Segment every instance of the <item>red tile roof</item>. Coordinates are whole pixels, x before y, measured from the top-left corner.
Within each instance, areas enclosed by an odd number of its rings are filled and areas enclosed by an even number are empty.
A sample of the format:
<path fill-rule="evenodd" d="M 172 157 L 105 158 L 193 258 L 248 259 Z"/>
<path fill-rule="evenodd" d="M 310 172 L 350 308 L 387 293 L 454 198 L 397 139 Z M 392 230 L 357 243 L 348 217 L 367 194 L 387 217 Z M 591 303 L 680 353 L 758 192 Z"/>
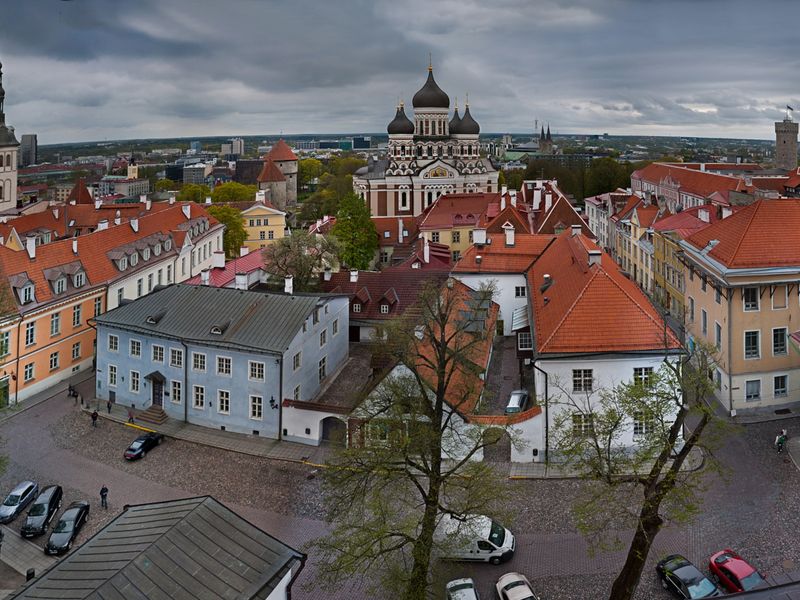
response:
<path fill-rule="evenodd" d="M 652 226 L 655 231 L 666 232 L 673 231 L 677 233 L 681 238 L 685 238 L 699 230 L 705 228 L 712 222 L 717 222 L 717 207 L 710 205 L 703 205 L 703 206 L 686 209 L 673 215 L 669 215 L 656 221 Z M 700 219 L 698 215 L 702 209 L 708 213 L 709 222 Z"/>
<path fill-rule="evenodd" d="M 73 238 L 69 238 L 37 246 L 35 258 L 31 260 L 26 250 L 15 251 L 5 247 L 0 247 L 0 269 L 7 277 L 19 280 L 26 279 L 35 284 L 35 302 L 20 306 L 20 312 L 27 312 L 56 299 L 52 286 L 48 282 L 45 271 L 79 262 L 87 276 L 87 289 L 113 281 L 124 276 L 128 277 L 137 270 L 163 258 L 168 252 L 164 252 L 158 257 L 151 255 L 149 261 L 140 260 L 137 266 L 121 273 L 108 253 L 154 234 L 171 235 L 173 239 L 173 247 L 169 252 L 174 254 L 182 245 L 187 233 L 181 229 L 188 221 L 203 218 L 208 219 L 210 229 L 221 226 L 213 217 L 209 216 L 201 205 L 192 203 L 178 203 L 138 219 L 138 233 L 129 226 L 114 227 Z M 68 286 L 68 290 L 57 298 L 68 297 L 77 291 Z M 187 219 L 182 209 L 184 205 L 189 207 L 191 219 Z M 73 253 L 72 241 L 77 241 L 78 254 Z"/>
<path fill-rule="evenodd" d="M 282 138 L 273 145 L 266 157 L 268 159 L 275 161 L 297 161 L 298 159 L 291 149 Z"/>
<path fill-rule="evenodd" d="M 418 217 L 419 230 L 438 230 L 461 226 L 477 226 L 487 220 L 487 213 L 491 213 L 492 218 L 499 213 L 499 207 L 500 197 L 499 193 L 466 193 L 462 194 L 446 194 L 441 196 Z M 497 204 L 493 213 L 489 209 L 491 204 Z"/>
<path fill-rule="evenodd" d="M 515 233 L 515 242 L 513 247 L 505 246 L 505 234 L 490 234 L 486 236 L 491 243 L 484 245 L 480 248 L 474 245 L 469 247 L 464 253 L 453 269 L 453 273 L 526 273 L 530 266 L 542 253 L 556 237 L 551 235 Z M 481 257 L 481 263 L 476 262 L 476 255 Z"/>
<path fill-rule="evenodd" d="M 582 235 L 574 236 L 567 230 L 553 242 L 533 265 L 528 273 L 529 286 L 532 291 L 531 308 L 534 318 L 536 350 L 540 354 L 656 351 L 665 349 L 665 331 L 669 349 L 678 349 L 680 344 L 642 291 L 620 272 L 618 265 L 603 251 L 599 264 L 588 265 L 588 250 L 601 250 L 594 242 Z M 551 285 L 544 287 L 544 274 L 551 275 Z"/>
<path fill-rule="evenodd" d="M 695 233 L 686 241 L 699 250 L 703 250 L 711 241 L 716 240 L 716 245 L 708 252 L 708 256 L 730 268 L 741 268 L 795 266 L 800 265 L 800 246 L 797 242 L 796 232 L 800 230 L 800 199 L 780 199 L 776 200 L 759 200 L 735 212 L 731 215 Z"/>
<path fill-rule="evenodd" d="M 635 213 L 639 222 L 640 227 L 646 228 L 650 228 L 658 215 L 660 210 L 658 206 L 654 205 L 648 206 L 637 206 L 634 210 Z"/>
<path fill-rule="evenodd" d="M 565 196 L 559 195 L 553 203 L 549 211 L 545 213 L 542 211 L 538 214 L 536 219 L 537 223 L 535 231 L 540 234 L 556 234 L 557 230 L 569 229 L 573 225 L 581 225 L 583 234 L 591 237 L 595 237 L 593 233 L 580 215 L 575 210 L 573 206 Z"/>
<path fill-rule="evenodd" d="M 627 204 L 610 217 L 612 221 L 616 222 L 622 219 L 628 218 L 635 208 L 643 204 L 643 199 L 635 194 L 632 194 L 628 196 Z"/>
<path fill-rule="evenodd" d="M 705 198 L 709 196 L 716 191 L 723 190 L 746 191 L 747 187 L 742 178 L 700 171 L 688 168 L 673 166 L 663 163 L 653 163 L 643 168 L 634 172 L 630 178 L 649 182 L 655 185 L 661 184 L 665 179 L 669 178 L 679 183 L 679 189 L 683 192 Z"/>
<path fill-rule="evenodd" d="M 531 229 L 529 223 L 527 207 L 523 206 L 521 200 L 517 206 L 513 206 L 507 199 L 507 206 L 486 224 L 487 233 L 502 233 L 504 223 L 511 223 L 514 227 L 516 232 L 521 233 L 530 233 Z"/>
<path fill-rule="evenodd" d="M 379 237 L 379 244 L 382 246 L 394 246 L 412 243 L 416 240 L 418 233 L 417 223 L 415 217 L 406 216 L 402 217 L 371 217 Z M 408 231 L 408 235 L 401 238 L 400 234 L 401 230 L 400 223 L 402 223 L 402 229 Z"/>
<path fill-rule="evenodd" d="M 212 287 L 225 287 L 234 281 L 237 273 L 250 273 L 264 267 L 264 259 L 260 251 L 255 252 L 251 252 L 244 256 L 227 261 L 224 268 L 213 268 L 209 270 L 209 285 Z M 200 274 L 184 282 L 185 284 L 198 285 L 202 283 Z"/>
<path fill-rule="evenodd" d="M 257 178 L 257 182 L 281 182 L 286 180 L 285 176 L 273 161 L 272 159 L 268 158 L 265 160 L 261 171 Z"/>
<path fill-rule="evenodd" d="M 76 182 L 67 199 L 68 203 L 73 201 L 78 204 L 93 204 L 93 198 L 86 186 L 84 178 L 79 178 Z"/>

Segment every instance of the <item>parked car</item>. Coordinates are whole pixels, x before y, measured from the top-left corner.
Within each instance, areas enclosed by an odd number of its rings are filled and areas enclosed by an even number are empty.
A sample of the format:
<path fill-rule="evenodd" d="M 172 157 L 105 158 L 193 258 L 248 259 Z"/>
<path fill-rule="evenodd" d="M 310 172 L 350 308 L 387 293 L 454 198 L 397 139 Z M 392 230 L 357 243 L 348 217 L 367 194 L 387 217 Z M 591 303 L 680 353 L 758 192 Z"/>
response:
<path fill-rule="evenodd" d="M 505 409 L 505 414 L 509 414 L 523 412 L 527 409 L 529 400 L 529 394 L 527 390 L 520 389 L 511 392 L 509 400 Z"/>
<path fill-rule="evenodd" d="M 496 584 L 497 595 L 500 600 L 539 600 L 539 597 L 535 594 L 529 581 L 525 576 L 519 573 L 512 572 L 504 575 L 499 578 Z"/>
<path fill-rule="evenodd" d="M 50 522 L 58 510 L 61 506 L 63 493 L 61 487 L 57 485 L 52 485 L 43 489 L 39 495 L 31 505 L 24 523 L 21 529 L 21 537 L 31 537 L 45 533 Z"/>
<path fill-rule="evenodd" d="M 16 485 L 5 499 L 0 509 L 0 523 L 6 523 L 11 521 L 24 510 L 25 507 L 35 498 L 38 491 L 38 485 L 32 481 L 24 481 Z"/>
<path fill-rule="evenodd" d="M 470 578 L 464 578 L 451 581 L 446 584 L 446 600 L 480 600 L 474 581 Z"/>
<path fill-rule="evenodd" d="M 496 565 L 511 559 L 515 553 L 516 541 L 514 535 L 507 529 L 486 515 L 467 515 L 462 519 L 457 518 L 450 515 L 444 515 L 437 527 L 434 536 L 437 541 L 448 541 L 448 547 L 440 556 L 443 560 L 489 562 Z"/>
<path fill-rule="evenodd" d="M 731 549 L 726 549 L 712 555 L 709 560 L 709 569 L 713 576 L 728 592 L 738 592 L 747 591 L 768 586 L 767 582 L 757 569 L 752 566 Z"/>
<path fill-rule="evenodd" d="M 88 519 L 90 506 L 88 502 L 84 501 L 77 501 L 70 504 L 63 513 L 52 531 L 44 550 L 46 554 L 61 554 L 70 550 L 73 542 L 82 527 Z"/>
<path fill-rule="evenodd" d="M 675 554 L 668 556 L 657 563 L 656 570 L 663 588 L 671 592 L 677 597 L 683 599 L 696 599 L 722 596 L 723 594 L 712 581 L 707 578 L 687 559 L 681 555 Z"/>
<path fill-rule="evenodd" d="M 159 445 L 163 439 L 163 435 L 156 432 L 149 432 L 136 438 L 124 452 L 124 458 L 128 460 L 134 460 L 144 458 L 147 452 Z"/>

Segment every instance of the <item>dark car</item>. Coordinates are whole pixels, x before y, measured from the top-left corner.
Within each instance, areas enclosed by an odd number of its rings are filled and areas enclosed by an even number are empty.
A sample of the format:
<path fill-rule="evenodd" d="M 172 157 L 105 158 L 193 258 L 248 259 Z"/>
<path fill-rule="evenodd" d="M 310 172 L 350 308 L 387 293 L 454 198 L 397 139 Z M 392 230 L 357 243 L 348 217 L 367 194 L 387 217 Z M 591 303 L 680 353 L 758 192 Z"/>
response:
<path fill-rule="evenodd" d="M 26 519 L 21 529 L 21 537 L 31 537 L 45 533 L 50 522 L 60 507 L 62 502 L 62 489 L 58 484 L 44 488 L 29 509 Z"/>
<path fill-rule="evenodd" d="M 128 460 L 134 460 L 145 457 L 147 452 L 161 443 L 164 437 L 162 434 L 155 432 L 150 432 L 136 438 L 124 452 L 124 458 Z"/>
<path fill-rule="evenodd" d="M 70 504 L 63 513 L 53 529 L 44 550 L 46 554 L 61 554 L 70 550 L 74 539 L 88 519 L 90 506 L 88 502 L 84 501 L 78 501 Z"/>
<path fill-rule="evenodd" d="M 768 586 L 767 582 L 757 569 L 752 566 L 731 549 L 726 549 L 712 555 L 709 560 L 709 569 L 712 574 L 723 587 L 730 592 L 738 592 L 747 591 Z"/>
<path fill-rule="evenodd" d="M 6 523 L 11 521 L 24 510 L 25 507 L 35 498 L 38 491 L 38 486 L 35 482 L 29 481 L 23 481 L 16 486 L 8 495 L 0 507 L 0 523 Z"/>
<path fill-rule="evenodd" d="M 714 583 L 707 578 L 689 561 L 681 555 L 675 554 L 666 557 L 656 565 L 656 571 L 661 581 L 662 587 L 671 592 L 677 597 L 683 599 L 695 599 L 716 597 L 723 595 Z"/>

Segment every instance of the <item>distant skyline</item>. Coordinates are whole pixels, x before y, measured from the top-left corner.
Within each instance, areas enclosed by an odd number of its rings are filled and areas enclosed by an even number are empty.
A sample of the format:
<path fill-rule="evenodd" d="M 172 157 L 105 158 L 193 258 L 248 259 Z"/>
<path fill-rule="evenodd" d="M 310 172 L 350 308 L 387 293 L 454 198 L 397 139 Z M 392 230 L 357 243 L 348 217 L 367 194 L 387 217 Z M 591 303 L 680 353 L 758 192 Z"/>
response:
<path fill-rule="evenodd" d="M 407 103 L 424 82 L 430 51 L 437 82 L 461 108 L 468 92 L 472 112 L 484 132 L 533 132 L 534 120 L 550 125 L 553 133 L 675 136 L 774 139 L 773 122 L 783 118 L 786 104 L 800 109 L 795 24 L 800 19 L 800 4 L 787 0 L 663 0 L 438 0 L 344 0 L 340 3 L 305 0 L 140 0 L 131 3 L 114 0 L 5 0 L 0 21 L 0 61 L 3 65 L 6 122 L 21 133 L 38 133 L 40 144 L 118 139 L 357 132 L 384 132 L 399 97 Z"/>

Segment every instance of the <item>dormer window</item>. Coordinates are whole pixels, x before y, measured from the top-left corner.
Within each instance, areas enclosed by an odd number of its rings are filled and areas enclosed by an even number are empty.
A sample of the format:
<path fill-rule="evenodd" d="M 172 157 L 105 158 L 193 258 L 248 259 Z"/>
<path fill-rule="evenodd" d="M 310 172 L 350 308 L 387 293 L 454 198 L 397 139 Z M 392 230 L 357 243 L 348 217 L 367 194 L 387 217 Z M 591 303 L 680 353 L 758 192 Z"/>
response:
<path fill-rule="evenodd" d="M 24 304 L 34 301 L 34 291 L 35 289 L 33 283 L 29 283 L 22 287 L 20 292 L 21 302 Z"/>
<path fill-rule="evenodd" d="M 74 275 L 73 280 L 73 285 L 77 288 L 83 286 L 86 282 L 86 276 L 84 272 L 79 272 Z"/>
<path fill-rule="evenodd" d="M 157 324 L 157 321 L 155 317 L 151 316 L 147 316 L 146 319 L 146 323 L 149 324 Z"/>
<path fill-rule="evenodd" d="M 361 304 L 359 303 L 353 303 L 352 308 L 354 313 L 360 313 L 361 311 Z"/>
<path fill-rule="evenodd" d="M 135 253 L 130 256 L 130 264 L 131 266 L 135 266 L 138 262 L 138 255 L 139 254 Z"/>
<path fill-rule="evenodd" d="M 380 310 L 381 314 L 388 314 L 389 312 L 389 308 L 390 308 L 388 304 L 381 304 L 380 306 Z"/>
<path fill-rule="evenodd" d="M 164 241 L 164 249 L 165 251 L 169 251 L 171 248 L 171 240 L 168 239 Z"/>
<path fill-rule="evenodd" d="M 146 261 L 147 260 L 150 258 L 150 250 L 149 248 L 145 248 L 142 252 L 142 259 Z"/>
<path fill-rule="evenodd" d="M 223 331 L 221 327 L 217 326 L 213 326 L 209 332 L 213 335 L 222 335 Z"/>
<path fill-rule="evenodd" d="M 121 270 L 122 271 L 126 269 L 128 265 L 127 257 L 123 257 L 117 261 L 117 265 L 120 271 Z"/>
<path fill-rule="evenodd" d="M 66 277 L 61 277 L 54 281 L 54 290 L 55 294 L 63 294 L 66 290 L 66 283 L 67 285 Z"/>
<path fill-rule="evenodd" d="M 159 256 L 161 252 L 161 245 L 162 244 L 158 243 L 154 245 L 153 252 L 155 256 Z"/>

